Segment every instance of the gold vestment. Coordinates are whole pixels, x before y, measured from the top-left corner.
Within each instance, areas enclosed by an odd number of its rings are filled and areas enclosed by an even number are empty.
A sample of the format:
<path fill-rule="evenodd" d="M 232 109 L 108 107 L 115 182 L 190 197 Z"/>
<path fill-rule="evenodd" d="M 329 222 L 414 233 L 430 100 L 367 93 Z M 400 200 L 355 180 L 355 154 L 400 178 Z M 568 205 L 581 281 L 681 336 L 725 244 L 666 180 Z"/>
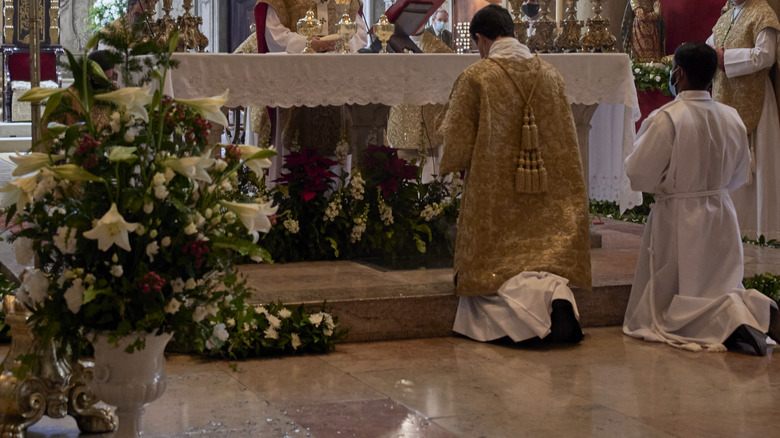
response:
<path fill-rule="evenodd" d="M 713 82 L 712 96 L 714 100 L 734 107 L 738 112 L 749 133 L 755 131 L 762 114 L 765 95 L 765 80 L 771 69 L 766 69 L 749 74 L 736 77 L 728 78 L 722 69 L 718 69 Z M 722 46 L 727 49 L 753 48 L 760 31 L 769 28 L 780 31 L 780 23 L 773 9 L 763 0 L 748 0 L 740 14 L 733 21 L 733 14 L 731 9 L 723 13 L 713 29 L 714 46 Z M 778 46 L 778 56 L 776 60 L 780 60 L 780 46 Z"/>
<path fill-rule="evenodd" d="M 562 77 L 550 64 L 533 58 L 520 61 L 492 58 L 470 66 L 457 79 L 441 118 L 439 130 L 444 137 L 444 151 L 441 163 L 441 174 L 466 170 L 465 185 L 457 228 L 457 237 L 454 263 L 458 295 L 466 296 L 494 294 L 505 281 L 524 271 L 545 271 L 565 277 L 576 287 L 591 289 L 591 274 L 588 202 L 575 126 Z M 522 130 L 524 101 L 507 74 L 522 88 L 530 89 L 536 75 L 540 75 L 531 103 L 538 128 L 540 146 L 549 181 L 547 193 L 534 194 L 518 193 L 515 186 Z M 500 62 L 506 71 L 492 61 Z"/>

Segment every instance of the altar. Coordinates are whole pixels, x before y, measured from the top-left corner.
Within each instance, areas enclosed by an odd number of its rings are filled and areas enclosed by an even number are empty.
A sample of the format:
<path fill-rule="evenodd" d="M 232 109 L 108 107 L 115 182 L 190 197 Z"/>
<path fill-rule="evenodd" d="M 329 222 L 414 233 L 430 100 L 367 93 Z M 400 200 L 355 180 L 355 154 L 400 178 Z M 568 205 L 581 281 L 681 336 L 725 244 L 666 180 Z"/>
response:
<path fill-rule="evenodd" d="M 176 98 L 191 98 L 222 94 L 226 88 L 230 90 L 227 107 L 280 107 L 354 104 L 415 105 L 446 103 L 455 80 L 466 67 L 480 60 L 476 54 L 330 54 L 314 55 L 278 53 L 270 54 L 183 54 L 173 54 L 180 67 L 170 72 L 166 87 Z M 562 73 L 575 117 L 582 154 L 591 199 L 619 202 L 621 209 L 631 208 L 642 203 L 641 193 L 631 191 L 623 167 L 623 160 L 632 152 L 635 133 L 634 122 L 639 119 L 640 114 L 630 61 L 626 54 L 541 54 L 542 59 L 555 66 Z"/>

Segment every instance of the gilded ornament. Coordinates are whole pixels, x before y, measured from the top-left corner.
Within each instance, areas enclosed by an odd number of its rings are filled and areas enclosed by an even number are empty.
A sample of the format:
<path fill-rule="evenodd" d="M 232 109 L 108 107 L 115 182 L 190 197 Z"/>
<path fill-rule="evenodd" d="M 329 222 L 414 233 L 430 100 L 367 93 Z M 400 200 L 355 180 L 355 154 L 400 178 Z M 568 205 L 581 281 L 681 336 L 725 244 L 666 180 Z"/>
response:
<path fill-rule="evenodd" d="M 563 52 L 578 52 L 581 48 L 580 39 L 583 25 L 582 21 L 577 20 L 576 0 L 566 0 L 566 7 L 567 18 L 561 22 L 562 30 L 561 32 L 555 40 L 555 45 L 556 51 Z"/>
<path fill-rule="evenodd" d="M 556 23 L 550 18 L 549 0 L 540 0 L 540 8 L 541 18 L 533 23 L 534 34 L 528 39 L 528 43 L 527 45 L 532 52 L 552 52 L 554 49 L 554 31 L 556 27 Z"/>
<path fill-rule="evenodd" d="M 588 31 L 580 40 L 583 51 L 596 52 L 615 52 L 617 39 L 609 30 L 609 20 L 601 16 L 602 8 L 602 3 L 607 0 L 591 0 L 595 16 L 587 20 Z"/>
<path fill-rule="evenodd" d="M 511 6 L 514 17 L 513 21 L 514 27 L 515 36 L 521 44 L 526 44 L 528 39 L 527 35 L 529 27 L 529 23 L 521 18 L 525 16 L 524 15 L 521 8 L 522 4 L 522 0 L 508 0 Z"/>

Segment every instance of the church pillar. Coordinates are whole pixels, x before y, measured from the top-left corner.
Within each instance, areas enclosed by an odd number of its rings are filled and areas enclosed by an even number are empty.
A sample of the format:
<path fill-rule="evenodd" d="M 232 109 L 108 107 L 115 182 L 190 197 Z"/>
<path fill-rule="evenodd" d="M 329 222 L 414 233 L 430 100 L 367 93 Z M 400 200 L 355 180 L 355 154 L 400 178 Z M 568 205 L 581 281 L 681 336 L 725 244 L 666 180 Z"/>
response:
<path fill-rule="evenodd" d="M 90 0 L 60 0 L 60 42 L 63 48 L 75 53 L 82 53 L 91 34 L 88 28 L 87 19 L 89 15 L 89 7 L 93 2 Z"/>

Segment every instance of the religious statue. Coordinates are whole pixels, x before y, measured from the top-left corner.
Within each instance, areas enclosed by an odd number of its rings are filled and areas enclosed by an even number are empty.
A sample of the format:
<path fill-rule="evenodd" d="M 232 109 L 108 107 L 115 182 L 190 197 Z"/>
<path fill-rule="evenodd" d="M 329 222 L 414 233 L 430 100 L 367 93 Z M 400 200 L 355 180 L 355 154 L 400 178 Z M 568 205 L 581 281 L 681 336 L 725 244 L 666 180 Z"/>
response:
<path fill-rule="evenodd" d="M 630 0 L 626 7 L 621 30 L 621 38 L 623 50 L 630 55 L 634 62 L 660 62 L 665 55 L 665 23 L 659 0 Z"/>

